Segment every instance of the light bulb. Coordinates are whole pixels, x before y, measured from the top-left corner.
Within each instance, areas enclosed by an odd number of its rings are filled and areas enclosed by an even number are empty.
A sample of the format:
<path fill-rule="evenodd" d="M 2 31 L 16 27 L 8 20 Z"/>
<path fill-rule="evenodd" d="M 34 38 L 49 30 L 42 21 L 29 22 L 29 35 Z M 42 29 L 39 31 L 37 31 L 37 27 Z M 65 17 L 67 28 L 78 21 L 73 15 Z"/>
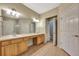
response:
<path fill-rule="evenodd" d="M 6 13 L 10 15 L 11 13 L 11 11 L 7 10 Z"/>
<path fill-rule="evenodd" d="M 38 22 L 40 21 L 35 18 L 31 18 L 33 19 L 33 22 Z"/>
<path fill-rule="evenodd" d="M 16 17 L 18 18 L 21 14 L 17 12 L 16 13 Z"/>
<path fill-rule="evenodd" d="M 15 16 L 16 12 L 14 11 L 12 11 L 12 16 Z"/>

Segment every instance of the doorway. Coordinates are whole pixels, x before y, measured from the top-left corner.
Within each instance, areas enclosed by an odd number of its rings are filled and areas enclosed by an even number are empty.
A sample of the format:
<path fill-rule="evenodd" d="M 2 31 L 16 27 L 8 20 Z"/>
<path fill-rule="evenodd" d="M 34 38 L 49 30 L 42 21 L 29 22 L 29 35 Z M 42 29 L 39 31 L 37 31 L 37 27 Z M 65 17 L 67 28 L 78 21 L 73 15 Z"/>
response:
<path fill-rule="evenodd" d="M 57 16 L 52 17 L 48 18 L 46 20 L 46 34 L 48 38 L 47 40 L 49 43 L 49 41 L 53 43 L 53 45 L 57 46 Z"/>

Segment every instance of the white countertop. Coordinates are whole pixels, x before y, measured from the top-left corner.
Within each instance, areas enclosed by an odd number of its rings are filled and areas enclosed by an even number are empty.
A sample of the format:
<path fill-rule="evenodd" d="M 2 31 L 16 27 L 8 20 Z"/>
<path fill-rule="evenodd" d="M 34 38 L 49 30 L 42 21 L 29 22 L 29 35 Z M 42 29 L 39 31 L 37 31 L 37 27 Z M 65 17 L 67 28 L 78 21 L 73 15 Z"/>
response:
<path fill-rule="evenodd" d="M 12 39 L 19 38 L 23 37 L 36 35 L 43 34 L 45 33 L 31 33 L 29 34 L 25 34 L 13 35 L 9 35 L 0 37 L 0 41 L 2 41 Z"/>

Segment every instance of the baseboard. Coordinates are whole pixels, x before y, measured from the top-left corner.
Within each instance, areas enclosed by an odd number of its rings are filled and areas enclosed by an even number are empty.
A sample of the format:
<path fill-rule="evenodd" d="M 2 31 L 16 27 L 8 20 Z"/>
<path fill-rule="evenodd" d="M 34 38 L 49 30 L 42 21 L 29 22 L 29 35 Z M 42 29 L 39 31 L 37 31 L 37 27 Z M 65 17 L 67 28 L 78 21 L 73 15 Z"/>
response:
<path fill-rule="evenodd" d="M 67 54 L 69 55 L 67 56 L 71 56 L 69 53 L 64 50 L 65 49 L 59 48 L 66 53 Z"/>
<path fill-rule="evenodd" d="M 69 56 L 72 56 L 62 48 L 57 45 L 58 46 L 55 46 L 59 48 Z"/>

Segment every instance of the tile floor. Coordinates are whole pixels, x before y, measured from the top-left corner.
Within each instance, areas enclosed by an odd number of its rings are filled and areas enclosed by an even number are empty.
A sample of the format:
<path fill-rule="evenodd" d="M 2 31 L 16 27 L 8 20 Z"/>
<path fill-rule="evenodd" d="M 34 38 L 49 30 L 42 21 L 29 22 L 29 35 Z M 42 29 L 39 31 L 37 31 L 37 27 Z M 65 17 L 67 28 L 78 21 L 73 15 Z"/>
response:
<path fill-rule="evenodd" d="M 61 49 L 55 46 L 53 46 L 52 42 L 48 42 L 47 44 L 43 44 L 36 46 L 34 46 L 30 47 L 28 51 L 21 55 L 24 56 L 68 56 L 68 54 L 66 53 Z"/>

